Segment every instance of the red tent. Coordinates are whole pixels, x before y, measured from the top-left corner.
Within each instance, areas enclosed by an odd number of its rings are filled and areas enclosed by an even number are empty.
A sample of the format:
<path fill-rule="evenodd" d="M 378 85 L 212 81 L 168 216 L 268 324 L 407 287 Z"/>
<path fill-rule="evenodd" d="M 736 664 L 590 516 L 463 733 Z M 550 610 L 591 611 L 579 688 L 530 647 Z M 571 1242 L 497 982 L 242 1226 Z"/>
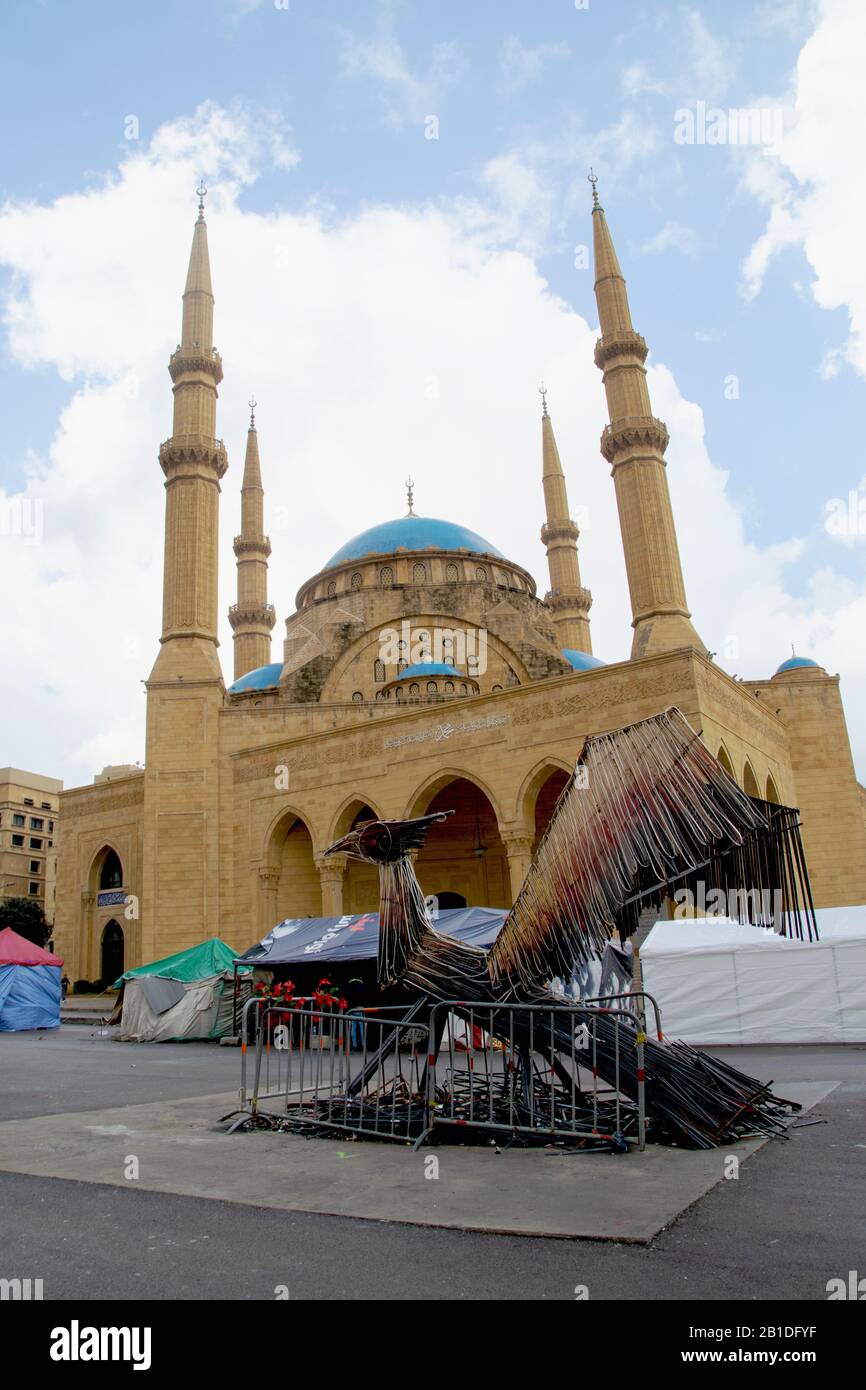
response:
<path fill-rule="evenodd" d="M 48 965 L 62 967 L 64 963 L 63 959 L 33 944 L 18 934 L 10 927 L 0 930 L 0 965 L 22 965 L 33 966 Z"/>

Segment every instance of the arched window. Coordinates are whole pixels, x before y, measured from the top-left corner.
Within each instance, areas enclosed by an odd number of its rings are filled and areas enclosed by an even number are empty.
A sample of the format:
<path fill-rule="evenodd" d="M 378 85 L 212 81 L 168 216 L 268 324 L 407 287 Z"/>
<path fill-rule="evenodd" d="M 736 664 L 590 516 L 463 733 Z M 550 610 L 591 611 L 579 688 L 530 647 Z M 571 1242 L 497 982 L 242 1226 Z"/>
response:
<path fill-rule="evenodd" d="M 774 804 L 780 804 L 780 799 L 779 794 L 772 776 L 768 774 L 766 789 L 766 800 Z"/>
<path fill-rule="evenodd" d="M 420 687 L 417 682 L 413 682 L 410 684 L 409 691 L 410 695 L 415 695 L 417 696 L 420 692 Z"/>
<path fill-rule="evenodd" d="M 427 682 L 426 688 L 428 694 L 434 694 L 438 693 L 438 687 L 436 681 L 431 680 Z"/>
<path fill-rule="evenodd" d="M 426 569 L 423 563 L 415 563 L 413 566 L 413 583 L 422 584 L 427 580 Z"/>
<path fill-rule="evenodd" d="M 397 687 L 395 691 L 395 698 L 399 701 L 403 696 L 404 692 L 402 687 Z"/>
<path fill-rule="evenodd" d="M 454 682 L 450 680 L 447 680 L 444 685 L 444 689 L 446 693 L 453 693 L 455 688 L 454 686 Z"/>
<path fill-rule="evenodd" d="M 446 582 L 457 582 L 459 578 L 459 572 L 457 564 L 450 562 L 447 563 L 445 572 Z"/>
<path fill-rule="evenodd" d="M 460 694 L 462 697 L 468 695 L 468 688 L 466 682 L 461 683 Z"/>
<path fill-rule="evenodd" d="M 391 586 L 394 581 L 393 568 L 390 566 L 383 566 L 380 570 L 380 582 L 381 586 L 386 587 Z"/>
<path fill-rule="evenodd" d="M 363 694 L 359 691 L 355 691 L 352 695 L 352 701 L 357 704 L 363 703 Z"/>
<path fill-rule="evenodd" d="M 503 687 L 499 684 L 494 684 L 492 687 L 492 692 L 494 693 L 502 691 Z"/>
<path fill-rule="evenodd" d="M 120 888 L 123 881 L 121 861 L 113 849 L 109 849 L 100 871 L 99 888 L 105 890 Z"/>
<path fill-rule="evenodd" d="M 374 663 L 374 681 L 378 683 L 383 682 L 386 678 L 385 664 L 382 660 L 378 659 Z"/>
<path fill-rule="evenodd" d="M 330 581 L 327 586 L 327 596 L 332 597 L 336 596 L 337 588 L 335 581 Z"/>
<path fill-rule="evenodd" d="M 359 571 L 352 574 L 350 583 L 352 590 L 357 590 L 361 589 L 363 582 L 362 574 Z"/>
<path fill-rule="evenodd" d="M 488 572 L 486 568 L 482 566 L 477 566 L 475 572 L 476 580 L 483 581 L 488 581 Z"/>
<path fill-rule="evenodd" d="M 733 767 L 730 758 L 724 745 L 721 745 L 717 754 L 717 760 L 731 777 L 734 778 Z"/>

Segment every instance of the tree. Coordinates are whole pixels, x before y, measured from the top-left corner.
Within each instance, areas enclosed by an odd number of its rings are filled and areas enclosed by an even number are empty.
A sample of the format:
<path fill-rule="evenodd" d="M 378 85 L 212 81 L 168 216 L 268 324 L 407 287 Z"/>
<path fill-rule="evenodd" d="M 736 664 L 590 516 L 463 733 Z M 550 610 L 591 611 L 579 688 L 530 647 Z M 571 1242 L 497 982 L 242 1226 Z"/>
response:
<path fill-rule="evenodd" d="M 14 897 L 0 901 L 0 930 L 9 927 L 19 935 L 39 947 L 45 946 L 51 934 L 51 928 L 46 921 L 42 907 L 37 900 L 23 897 Z"/>

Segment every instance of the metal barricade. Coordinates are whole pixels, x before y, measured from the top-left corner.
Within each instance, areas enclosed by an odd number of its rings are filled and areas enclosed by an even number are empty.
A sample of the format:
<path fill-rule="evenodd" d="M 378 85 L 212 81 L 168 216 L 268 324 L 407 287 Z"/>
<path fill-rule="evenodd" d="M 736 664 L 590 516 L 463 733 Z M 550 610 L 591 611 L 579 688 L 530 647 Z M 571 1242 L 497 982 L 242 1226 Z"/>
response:
<path fill-rule="evenodd" d="M 249 1000 L 243 1011 L 240 1103 L 245 1114 L 282 1127 L 342 1131 L 421 1144 L 439 1127 L 528 1135 L 538 1139 L 575 1140 L 587 1148 L 644 1149 L 646 1136 L 644 1024 L 628 1006 L 633 996 L 606 996 L 596 1004 L 444 1002 L 432 1005 L 424 1000 L 413 1007 L 354 1010 L 323 1009 L 312 999 L 296 1000 L 289 1006 L 264 999 Z M 658 1032 L 661 1037 L 660 1017 L 652 999 Z"/>
<path fill-rule="evenodd" d="M 408 1016 L 406 1007 L 343 1010 L 317 1007 L 314 1000 L 298 1000 L 291 1007 L 260 1000 L 257 1014 L 245 1008 L 242 1053 L 241 1108 L 254 1116 L 291 1121 L 291 1127 L 351 1131 L 375 1137 L 402 1140 L 413 1137 L 423 1125 L 425 1113 L 423 1077 L 429 1050 L 429 1029 L 426 1020 Z M 250 1050 L 254 1059 L 251 1081 L 247 1070 Z M 256 1034 L 254 1049 L 250 1043 L 254 1017 Z"/>
<path fill-rule="evenodd" d="M 610 1007 L 597 1009 L 561 1004 L 492 1004 L 450 1000 L 433 1007 L 429 1026 L 433 1045 L 428 1064 L 427 1089 L 428 1123 L 418 1145 L 435 1129 L 444 1126 L 585 1141 L 587 1148 L 606 1144 L 623 1151 L 633 1142 L 643 1151 L 645 1144 L 645 1080 L 642 1033 L 629 1011 Z M 600 1084 L 599 1062 L 602 1052 L 607 1083 Z M 623 1085 L 636 1094 L 634 1103 L 623 1094 Z M 465 1029 L 463 1039 L 455 1035 L 455 1023 Z"/>

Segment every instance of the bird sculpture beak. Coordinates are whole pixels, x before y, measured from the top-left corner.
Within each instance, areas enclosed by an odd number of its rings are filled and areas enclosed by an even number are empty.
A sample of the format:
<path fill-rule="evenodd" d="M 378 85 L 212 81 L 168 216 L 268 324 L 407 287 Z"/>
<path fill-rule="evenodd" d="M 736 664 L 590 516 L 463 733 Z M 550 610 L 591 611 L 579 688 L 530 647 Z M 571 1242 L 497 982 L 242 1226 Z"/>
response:
<path fill-rule="evenodd" d="M 354 831 L 336 841 L 324 851 L 324 857 L 341 852 L 350 853 L 357 848 L 357 837 Z"/>

